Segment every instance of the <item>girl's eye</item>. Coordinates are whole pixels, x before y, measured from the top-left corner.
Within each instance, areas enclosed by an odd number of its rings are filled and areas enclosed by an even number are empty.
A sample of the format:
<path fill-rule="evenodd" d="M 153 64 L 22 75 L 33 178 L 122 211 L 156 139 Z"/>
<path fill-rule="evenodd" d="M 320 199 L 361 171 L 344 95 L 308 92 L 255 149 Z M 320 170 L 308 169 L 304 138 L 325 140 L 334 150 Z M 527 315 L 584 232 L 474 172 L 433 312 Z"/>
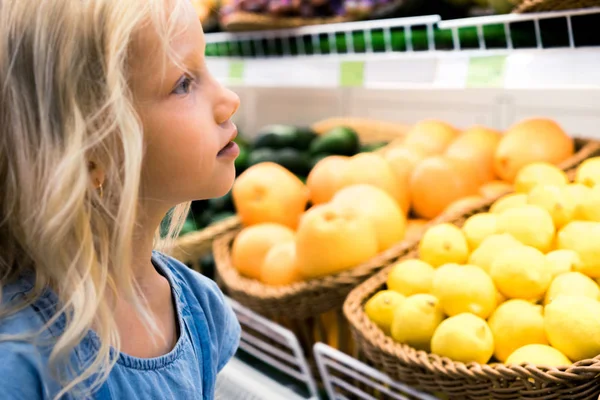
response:
<path fill-rule="evenodd" d="M 193 82 L 192 78 L 191 78 L 187 76 L 183 76 L 179 81 L 173 91 L 173 94 L 180 95 L 190 94 L 192 84 Z"/>

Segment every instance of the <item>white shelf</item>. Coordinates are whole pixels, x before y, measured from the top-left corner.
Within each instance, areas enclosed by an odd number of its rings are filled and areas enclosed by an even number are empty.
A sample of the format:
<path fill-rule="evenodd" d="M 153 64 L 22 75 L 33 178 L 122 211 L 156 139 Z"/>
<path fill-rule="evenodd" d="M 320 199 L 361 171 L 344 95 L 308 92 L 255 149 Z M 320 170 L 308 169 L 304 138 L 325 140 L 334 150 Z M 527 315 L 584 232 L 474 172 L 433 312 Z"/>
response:
<path fill-rule="evenodd" d="M 306 398 L 300 396 L 291 390 L 280 384 L 266 375 L 239 360 L 234 357 L 219 374 L 217 378 L 215 393 L 215 400 L 306 400 Z"/>
<path fill-rule="evenodd" d="M 255 400 L 253 399 L 286 400 L 305 399 L 314 400 L 318 399 L 317 388 L 297 338 L 292 332 L 273 322 L 264 318 L 229 298 L 225 298 L 232 307 L 242 328 L 241 339 L 239 349 L 265 365 L 275 369 L 283 376 L 294 382 L 296 388 L 299 383 L 308 395 L 303 397 L 269 376 L 234 358 L 220 374 L 216 391 L 217 399 Z"/>
<path fill-rule="evenodd" d="M 400 400 L 439 400 L 435 397 L 420 391 L 395 380 L 359 361 L 323 343 L 317 343 L 314 347 L 314 352 L 318 367 L 329 399 L 334 400 L 345 400 L 349 398 L 365 400 L 374 400 L 381 398 Z"/>
<path fill-rule="evenodd" d="M 530 89 L 600 89 L 600 48 L 568 49 L 529 50 L 494 50 L 484 51 L 391 53 L 364 55 L 340 55 L 333 57 L 304 57 L 273 59 L 234 59 L 214 58 L 208 59 L 208 67 L 223 84 L 233 87 L 335 88 L 342 87 L 358 87 L 370 89 L 422 89 L 507 88 Z"/>
<path fill-rule="evenodd" d="M 600 88 L 600 47 L 580 47 L 574 27 L 579 18 L 600 13 L 600 7 L 580 10 L 538 13 L 497 15 L 442 21 L 438 15 L 313 26 L 287 30 L 210 34 L 206 36 L 208 45 L 230 49 L 227 56 L 207 56 L 209 67 L 222 83 L 235 88 L 335 88 L 355 87 L 370 89 L 463 89 L 467 88 L 534 89 L 579 89 Z M 516 23 L 531 23 L 531 42 L 528 48 L 515 48 L 513 41 Z M 564 35 L 562 47 L 544 48 L 552 38 L 544 35 Z M 540 28 L 541 22 L 551 19 L 566 21 L 551 30 Z M 493 47 L 484 33 L 487 26 L 498 26 Z M 469 44 L 461 41 L 460 29 L 475 28 Z M 436 47 L 436 35 L 445 31 L 445 50 Z M 419 49 L 414 48 L 415 29 L 420 29 Z M 363 42 L 359 51 L 355 34 L 360 34 Z M 279 46 L 280 55 L 273 55 L 267 51 Z M 505 37 L 498 49 L 498 34 Z M 374 49 L 374 39 L 377 35 L 378 50 Z M 517 37 L 523 40 L 523 31 Z"/>

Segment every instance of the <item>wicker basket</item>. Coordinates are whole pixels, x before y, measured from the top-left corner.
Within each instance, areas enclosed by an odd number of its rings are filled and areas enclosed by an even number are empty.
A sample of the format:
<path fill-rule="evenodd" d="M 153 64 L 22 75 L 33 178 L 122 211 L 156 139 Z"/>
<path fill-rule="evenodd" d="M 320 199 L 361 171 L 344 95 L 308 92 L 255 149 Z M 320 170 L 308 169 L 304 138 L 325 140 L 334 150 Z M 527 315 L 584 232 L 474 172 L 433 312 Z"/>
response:
<path fill-rule="evenodd" d="M 387 278 L 392 266 L 388 264 L 384 269 L 355 288 L 349 295 L 344 303 L 343 310 L 351 328 L 353 337 L 361 357 L 378 369 L 394 379 L 428 392 L 445 394 L 452 399 L 493 400 L 534 399 L 597 399 L 600 394 L 600 356 L 592 360 L 581 361 L 567 368 L 546 368 L 529 365 L 525 366 L 507 366 L 503 364 L 465 364 L 422 351 L 417 350 L 407 345 L 396 342 L 370 321 L 364 311 L 364 305 L 375 293 L 385 288 Z M 461 227 L 470 215 L 488 211 L 493 201 L 484 202 L 465 213 L 445 220 Z M 414 244 L 400 259 L 418 259 L 418 245 Z M 599 148 L 597 142 L 590 142 L 587 147 L 588 156 L 599 155 Z M 584 160 L 580 159 L 577 165 L 571 161 L 564 167 L 570 177 L 574 176 L 575 167 Z"/>
<path fill-rule="evenodd" d="M 600 0 L 526 0 L 516 7 L 515 12 L 518 13 L 525 13 L 568 10 L 579 9 L 600 6 Z"/>
<path fill-rule="evenodd" d="M 232 264 L 231 257 L 231 247 L 234 239 L 243 226 L 239 226 L 213 241 L 213 250 L 219 282 L 231 297 L 245 306 L 287 327 L 297 335 L 311 363 L 312 346 L 323 337 L 330 337 L 329 343 L 334 342 L 337 349 L 357 357 L 356 347 L 347 322 L 342 313 L 342 306 L 348 294 L 358 285 L 384 268 L 413 251 L 419 239 L 404 241 L 351 270 L 346 271 L 333 275 L 280 287 L 269 286 L 255 280 L 247 278 L 239 274 Z M 559 166 L 566 171 L 572 170 L 589 157 L 600 154 L 600 142 L 576 139 L 577 153 Z M 446 214 L 430 222 L 429 226 L 444 222 L 452 222 L 463 216 L 466 210 L 458 210 L 450 214 Z M 331 327 L 323 321 L 325 315 L 336 315 L 337 325 L 335 329 L 335 338 L 331 338 Z M 482 206 L 489 206 L 489 201 L 485 201 Z"/>
<path fill-rule="evenodd" d="M 302 319 L 321 314 L 341 306 L 345 298 L 354 287 L 387 265 L 406 255 L 414 246 L 417 240 L 405 241 L 394 246 L 353 269 L 318 279 L 300 282 L 288 286 L 278 287 L 266 285 L 256 280 L 245 277 L 239 274 L 232 264 L 230 251 L 233 241 L 242 228 L 240 224 L 213 242 L 213 250 L 219 275 L 232 297 L 242 304 L 265 316 L 273 318 L 284 317 L 294 319 Z M 576 146 L 578 150 L 575 155 L 561 164 L 561 169 L 568 170 L 575 168 L 585 159 L 600 153 L 600 142 L 577 139 Z M 435 224 L 454 220 L 456 214 L 446 214 L 429 223 Z M 458 215 L 468 211 L 463 209 Z"/>
<path fill-rule="evenodd" d="M 214 239 L 227 233 L 236 228 L 240 225 L 239 219 L 236 215 L 211 225 L 202 230 L 186 234 L 178 238 L 169 254 L 176 259 L 188 265 L 197 271 L 202 272 L 200 266 L 200 259 L 211 252 Z"/>

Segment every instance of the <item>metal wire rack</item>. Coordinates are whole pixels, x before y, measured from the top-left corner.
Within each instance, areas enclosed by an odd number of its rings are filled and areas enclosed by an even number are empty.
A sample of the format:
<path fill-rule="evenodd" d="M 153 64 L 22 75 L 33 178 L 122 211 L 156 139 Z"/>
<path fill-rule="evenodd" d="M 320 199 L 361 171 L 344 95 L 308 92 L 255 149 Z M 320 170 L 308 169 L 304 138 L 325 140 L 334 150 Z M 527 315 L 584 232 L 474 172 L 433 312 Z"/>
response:
<path fill-rule="evenodd" d="M 314 347 L 314 352 L 318 367 L 329 399 L 334 400 L 345 400 L 349 399 L 374 400 L 390 399 L 397 400 L 439 400 L 431 395 L 417 390 L 394 380 L 354 358 L 349 356 L 322 343 L 317 343 Z"/>
<path fill-rule="evenodd" d="M 600 14 L 600 7 L 586 9 L 538 13 L 494 15 L 442 21 L 440 15 L 341 23 L 303 27 L 294 29 L 233 33 L 215 33 L 206 35 L 207 57 L 231 57 L 254 58 L 355 55 L 367 55 L 375 53 L 406 53 L 442 50 L 446 51 L 533 48 L 561 47 L 574 48 L 580 45 L 600 45 L 600 39 L 592 38 L 592 42 L 579 43 L 584 35 L 576 36 L 577 25 L 582 21 L 589 21 Z M 587 39 L 596 35 L 585 35 Z"/>

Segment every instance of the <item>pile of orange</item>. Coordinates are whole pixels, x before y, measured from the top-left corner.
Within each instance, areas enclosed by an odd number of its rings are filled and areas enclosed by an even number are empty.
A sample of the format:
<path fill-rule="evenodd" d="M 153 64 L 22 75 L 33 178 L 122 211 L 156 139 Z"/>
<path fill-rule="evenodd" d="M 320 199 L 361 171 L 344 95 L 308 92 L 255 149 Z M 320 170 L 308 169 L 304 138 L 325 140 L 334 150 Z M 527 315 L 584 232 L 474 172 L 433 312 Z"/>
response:
<path fill-rule="evenodd" d="M 535 162 L 560 163 L 574 154 L 574 142 L 555 121 L 547 119 L 531 119 L 516 124 L 504 133 L 478 126 L 462 131 L 442 121 L 430 120 L 419 122 L 407 134 L 374 153 L 362 153 L 351 157 L 335 156 L 326 157 L 314 166 L 305 185 L 292 173 L 273 163 L 257 164 L 240 175 L 234 184 L 233 197 L 237 212 L 245 227 L 235 239 L 232 248 L 233 265 L 244 275 L 271 285 L 286 285 L 302 280 L 320 277 L 349 269 L 364 262 L 408 237 L 419 238 L 426 222 L 446 212 L 463 208 L 487 198 L 492 198 L 511 190 L 516 175 L 523 167 Z"/>

